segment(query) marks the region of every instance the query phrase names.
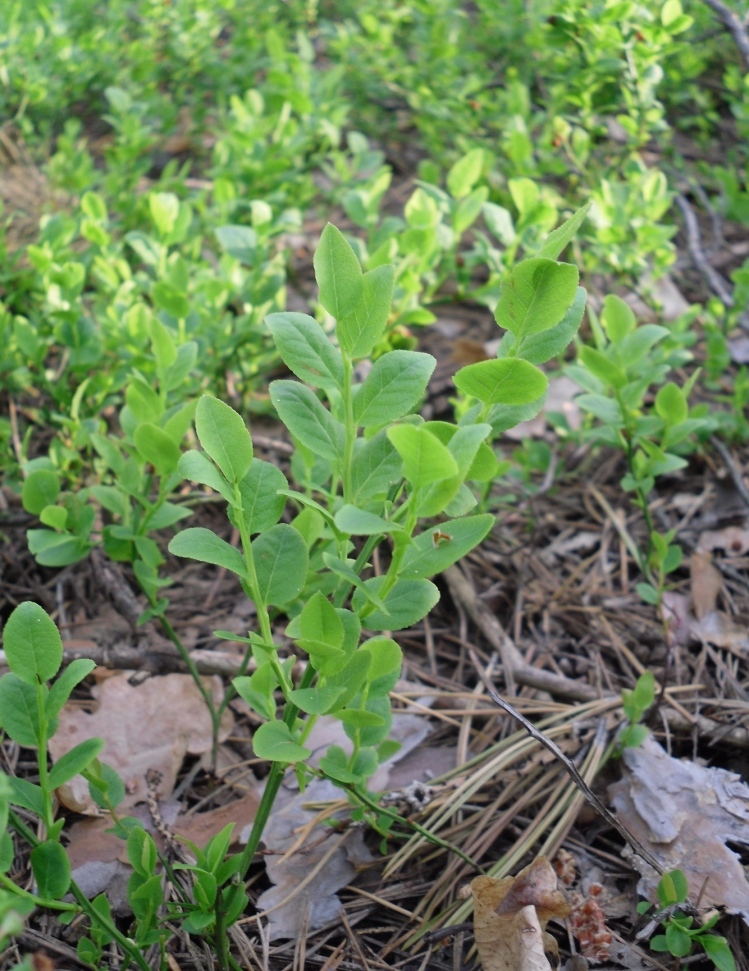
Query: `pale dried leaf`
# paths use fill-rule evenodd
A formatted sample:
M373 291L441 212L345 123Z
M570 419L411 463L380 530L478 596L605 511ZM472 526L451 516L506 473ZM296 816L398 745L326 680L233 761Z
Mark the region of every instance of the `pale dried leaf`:
M698 619L702 619L715 608L718 596L723 586L723 577L719 570L713 565L711 552L705 550L694 552L690 559L690 584L694 613Z
M120 810L126 811L146 797L145 775L150 768L162 773L161 791L165 796L172 792L178 772L186 755L200 755L211 748L211 721L204 702L190 675L174 674L151 678L135 686L129 684L129 672L119 672L91 689L98 705L92 713L77 705L66 705L60 713L58 731L50 741L50 753L55 761L80 742L93 737L104 738L105 746L100 758L120 774L126 786L126 795ZM79 813L98 815L98 810L90 797L86 781L80 775L58 790L58 797L65 806ZM222 720L221 738L227 738L234 719L227 709ZM220 679L203 679L218 699L222 690Z
M731 651L745 658L749 652L749 633L746 626L735 622L732 617L723 611L714 610L701 618L693 620L690 626L690 634L693 639L702 642L706 642Z
M326 780L313 780L303 794L295 792L295 779L289 773L264 831L263 843L270 852L266 859L267 874L274 885L257 900L257 910L267 912L269 940L296 939L306 930L315 930L337 918L342 905L336 893L354 879L360 867L372 860L361 830L346 830L342 833L320 826L314 827L305 841L287 859L283 855L297 843L300 832L316 817L316 812L305 808L308 804L339 800L342 796L341 790ZM389 789L389 773L393 766L421 744L431 731L430 723L423 716L395 713L390 736L401 742L401 750L379 767L369 786L374 792ZM321 717L315 725L306 742L313 752L311 763L316 764L332 743L351 751L351 743L340 721L331 717Z
M626 827L661 864L664 870L682 869L687 877L691 898L706 909L717 906L739 915L749 924L749 885L738 855L727 847L726 842L749 844L749 787L735 774L722 769L704 767L692 762L671 758L651 736L640 747L624 749L623 756L623 779L609 787L609 796L619 818ZM643 876L637 887L640 893L655 903L658 875L639 856L633 856L633 862Z
M702 533L699 539L697 549L701 551L710 551L718 549L737 555L742 555L749 551L749 528L734 526L728 526L718 530L709 530Z
M551 971L551 965L546 953L557 954L556 941L544 932L546 925L551 918L563 919L569 915L569 907L563 895L557 888L557 877L546 857L539 857L515 877L499 879L484 876L475 878L470 886L474 902L474 926L476 945L484 971Z

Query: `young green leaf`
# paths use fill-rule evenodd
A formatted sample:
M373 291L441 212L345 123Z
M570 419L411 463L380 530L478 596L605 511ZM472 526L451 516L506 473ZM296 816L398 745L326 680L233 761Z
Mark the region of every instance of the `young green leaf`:
M686 420L688 416L689 408L683 392L680 387L672 382L668 382L658 390L655 401L656 412L668 425L675 425Z
M37 892L40 897L56 900L62 898L67 892L70 886L71 878L71 865L66 851L62 845L58 842L50 840L39 844L31 851L30 860L32 869L37 886Z
M334 518L337 529L341 532L350 535L376 535L382 533L390 533L403 529L399 525L388 521L379 516L346 503L336 514Z
M495 315L499 325L513 333L519 339L550 329L561 321L574 299L578 284L579 273L575 266L546 259L535 258L525 260L518 265L502 288Z
M253 449L250 435L240 415L225 403L215 398L205 395L198 402L196 413L196 429L201 445L231 483L238 483L247 472L253 457Z
M548 381L546 375L527 361L517 358L501 358L472 364L460 369L454 376L454 383L463 393L476 398L484 403L493 404L522 405L530 403L546 392Z
M285 504L285 496L278 494L279 490L288 489L288 482L280 469L268 462L254 458L247 473L239 484L242 501L242 516L246 527L250 535L268 530L278 522L283 512Z
M323 715L336 709L345 689L339 687L317 686L313 688L295 689L289 693L290 700L303 712L314 715Z
M461 199L469 194L480 177L484 162L484 149L477 148L470 151L456 162L452 166L447 175L446 181L449 192L456 199Z
M11 739L24 747L35 748L39 740L39 720L35 687L11 673L0 678L0 725Z
M419 487L451 477L459 472L457 463L446 447L439 441L435 435L422 425L403 424L392 427L387 432L388 437L403 460L403 474L414 487Z
M271 721L262 725L255 731L252 741L254 752L257 757L269 761L291 763L305 760L311 756L311 751L297 743L294 739L289 728L283 721Z
M252 543L252 550L257 578L259 596L264 604L282 605L294 600L302 591L306 578L308 566L308 552L304 540L298 531L288 524L278 524L256 538Z
M345 434L343 425L329 413L310 389L293 381L280 380L271 382L269 389L272 402L279 416L290 432L315 454L333 461L340 459L344 450Z
M365 442L358 441L351 469L351 480L354 502L362 504L367 500L385 497L391 485L399 480L401 473L401 459L387 435L386 431L382 430L369 440Z
M361 782L359 775L348 768L349 759L344 749L336 745L331 745L323 757L320 761L319 766L321 770L326 776L335 781L345 784L357 784Z
M610 340L617 345L635 328L636 318L630 306L623 300L615 295L607 295L604 299L603 309L601 313L601 320Z
M436 586L427 579L405 578L398 580L384 599L384 603L387 613L376 609L362 618L362 625L370 630L376 631L405 629L418 622L435 606L439 599L439 592ZM379 595L385 577L375 577L366 581L364 586ZM354 610L361 611L367 602L362 589L357 589L354 594L353 603Z
M562 353L579 329L586 306L587 292L583 287L577 287L575 297L571 305L560 322L548 330L526 337L518 342L513 334L507 332L501 341L497 356L501 358L507 357L511 349L515 348L514 355L536 365L542 364Z
M328 222L323 232L313 260L319 291L320 302L331 315L340 319L353 312L361 298L363 289L361 268L355 253L340 231Z
M203 453L196 450L189 450L181 455L178 465L179 472L186 479L209 487L218 493L230 504L234 501L233 490L225 478L212 462Z
M592 204L591 199L559 227L548 235L542 246L536 255L539 258L556 260L570 241L573 239L586 217Z
M579 358L588 370L607 385L617 389L622 388L627 382L627 374L619 367L604 353L594 348L587 346L582 346L579 351Z
M494 524L494 515L484 514L442 523L425 531L414 539L412 545L406 550L400 573L404 577L421 577L428 578L442 572L477 546L486 536Z
M60 492L60 482L56 473L47 469L37 469L29 473L23 485L21 498L24 509L32 515L39 515L44 508L55 503Z
M366 428L387 423L402 417L408 413L421 401L437 361L429 354L404 350L395 350L378 358L354 399L353 410L355 424Z
M299 313L284 312L269 315L266 320L279 352L286 365L302 380L314 386L329 391L340 390L343 382L343 366L340 351L331 343L319 323L307 315Z
M43 818L45 804L44 793L41 787L22 778L12 776L9 780L11 790L10 797L10 802L14 805L27 809Z
M300 640L305 641L313 641L330 645L336 648L340 648L344 639L344 625L341 617L333 606L320 591L316 591L310 598L301 613L299 620Z
M134 434L135 445L141 457L152 465L158 474L164 476L168 475L176 470L180 457L180 449L166 432L151 422L142 422L137 427Z
M97 757L104 747L104 741L99 738L91 738L80 743L63 755L53 766L49 775L49 784L52 789L57 788L76 776L84 769Z
M727 941L725 937L709 934L699 935L697 940L718 971L736 971L736 963Z
M14 609L5 626L3 634L4 648L8 665L13 673L24 682L32 685L49 680L57 673L61 665L63 652L61 637L55 624L41 606L32 602L24 602Z
M84 657L79 657L74 659L52 683L44 707L44 712L48 721L52 720L60 711L72 692L73 688L92 672L96 666L94 662Z
M169 542L168 549L172 554L223 567L243 578L247 578L246 566L241 553L211 531L203 527L191 527L180 532Z
M394 268L389 265L381 265L371 270L362 276L362 291L361 298L352 311L338 319L336 325L336 333L341 349L353 359L367 356L383 334L390 312L394 282Z

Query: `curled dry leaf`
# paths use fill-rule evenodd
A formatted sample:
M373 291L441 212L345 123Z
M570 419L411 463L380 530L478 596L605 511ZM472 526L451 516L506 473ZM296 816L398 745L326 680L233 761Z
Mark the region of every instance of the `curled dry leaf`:
M690 579L693 610L699 621L716 608L718 596L723 586L723 577L719 570L713 565L711 552L705 550L694 552L690 559Z
M476 945L484 971L552 971L547 953L557 956L557 945L553 938L544 931L548 922L552 918L564 919L570 914L570 909L564 896L557 888L557 876L546 857L539 857L515 877L499 879L484 876L475 878L470 886L474 901L474 926Z

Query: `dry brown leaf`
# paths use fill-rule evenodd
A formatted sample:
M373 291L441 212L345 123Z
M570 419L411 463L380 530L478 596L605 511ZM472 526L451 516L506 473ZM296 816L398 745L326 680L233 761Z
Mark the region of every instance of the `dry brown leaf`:
M702 619L715 608L718 596L723 586L723 577L719 570L713 565L711 552L705 550L694 552L690 559L690 581L693 609L697 618Z
M79 743L94 736L104 738L105 746L100 758L114 768L125 781L126 793L121 809L127 810L146 797L146 772L153 768L162 774L161 791L166 795L172 792L177 775L186 754L201 755L211 748L211 723L204 701L190 675L174 674L151 678L134 687L129 682L129 672L120 672L91 689L98 705L92 713L77 705L66 705L60 713L58 731L50 741L50 751L54 762ZM79 813L98 815L98 810L89 795L87 782L80 775L58 790L58 797L65 806ZM230 712L226 711L222 723L221 738L228 737L233 720ZM221 681L216 678L203 680L207 687L220 697Z
M221 807L203 812L177 817L173 825L173 830L176 835L189 840L201 848L229 823L236 823L232 835L234 841L238 841L242 830L254 821L261 796L258 786L239 799Z
M563 895L557 888L557 875L545 857L538 857L516 876L499 879L484 876L475 878L470 886L474 901L474 926L476 945L484 971L552 971L546 952L557 955L557 945L553 938L544 932L546 925L551 918L565 919L569 914L570 909Z
M699 539L697 549L701 551L711 551L719 548L731 554L742 555L749 550L749 528L734 526L725 527L719 530L709 530L702 533Z
M706 909L716 906L725 907L730 913L739 914L749 923L749 884L738 855L728 848L726 842L749 844L749 787L735 774L722 769L704 767L692 762L671 758L653 738L649 737L641 746L623 750L623 779L609 787L609 796L620 820L666 870L682 869L687 877L691 899ZM637 855L632 860L643 876L638 886L640 893L655 903L658 874Z

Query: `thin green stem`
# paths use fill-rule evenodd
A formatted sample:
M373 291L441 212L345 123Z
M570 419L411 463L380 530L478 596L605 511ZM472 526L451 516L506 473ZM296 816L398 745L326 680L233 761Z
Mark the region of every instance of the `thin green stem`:
M42 792L44 813L42 818L47 835L54 824L52 798L50 789L47 762L47 745L48 741L47 734L48 724L45 709L45 687L40 681L36 686L36 693L38 728L38 736L37 757L39 776L39 786Z
M354 784L337 782L335 784L349 791L356 800L379 815L383 815L414 830L432 843L446 849L455 854L479 873L484 873L484 869L474 860L455 845L437 836L419 824L401 816L394 811L381 806L367 793Z
M0 874L0 886L4 886L10 892L22 899L31 902L36 906L51 910L72 912L78 912L81 908L76 904L40 897L20 887L4 874Z
M352 469L356 430L353 414L352 375L353 371L352 360L346 353L342 351L343 367L342 399L344 418L345 440L342 466L343 495L344 503L350 502L352 495Z

